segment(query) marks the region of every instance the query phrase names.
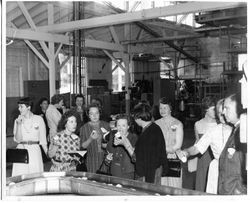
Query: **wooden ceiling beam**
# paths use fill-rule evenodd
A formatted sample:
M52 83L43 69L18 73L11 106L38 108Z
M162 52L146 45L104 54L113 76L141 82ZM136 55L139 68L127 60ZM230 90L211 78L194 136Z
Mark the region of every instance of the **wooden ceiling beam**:
M186 3L169 6L162 7L149 9L145 9L141 11L117 14L86 19L63 23L58 24L54 25L42 26L38 28L40 31L56 33L71 31L82 29L87 29L92 28L112 25L129 23L137 21L140 21L162 17L172 16L189 13L209 11L222 9L233 8L246 5L245 3L237 2L189 2L191 3Z
M7 2L6 7L6 20L7 22L14 21L22 16L23 13L22 12L17 3L18 2ZM35 9L35 10L42 5L40 4L42 3L36 2L31 2L33 3L28 4L27 8L29 12L30 12ZM13 7L11 6L11 11L10 9L9 11L9 6L8 6L9 4L12 5L12 4L9 3L14 3L15 3L15 7L13 6ZM7 9L8 8L8 11Z
M205 34L197 34L193 35L180 35L169 37L164 37L152 39L146 40L130 40L129 42L129 40L121 42L121 44L130 44L147 43L151 43L165 41L169 41L185 39L200 38L205 36Z
M139 5L140 3L141 5L141 1L138 1L134 2L134 3L130 11L130 12L134 12Z
M165 44L179 52L188 58L196 63L200 62L194 57L185 51L181 48L175 45L173 42L169 41L164 41ZM135 24L141 28L154 37L158 38L163 36L156 32L144 23L142 22L135 22ZM109 3L106 3L108 6L114 10L119 13L123 13L126 12L118 8L116 8ZM147 52L152 49L146 49ZM142 51L141 53L143 53Z
M34 23L30 15L23 2L18 2L17 1L18 5L22 11L28 23L33 30L37 31L36 25ZM50 57L50 53L48 48L44 41L39 41L40 44L43 49L43 50L48 58Z
M58 22L63 21L65 20L63 19L67 18L67 20L64 21L70 22L68 21L71 21L71 18L73 14L72 13L68 13L68 14L63 15L59 18L54 21L55 24L60 23ZM37 21L36 25L37 23L37 27L40 27L38 26L44 23L48 24L47 23L47 18L44 18L42 19L38 21ZM56 14L60 13L58 12L54 13Z
M11 2L6 2L6 14L10 13L8 12L13 12L14 9L19 10L18 6L16 2L13 2L9 1Z
M174 24L171 22L168 23L167 21L163 22L157 22L151 21L153 22L147 21L143 23L149 26L153 26L151 25L165 29L168 29L174 31L184 32L188 33L193 34L195 33L194 29L190 27L190 28L185 27L180 24Z
M109 26L109 29L111 33L112 37L115 42L116 43L120 44L120 41L116 32L114 26Z
M10 28L6 28L6 36L10 38L27 40L40 41L45 41L59 43L69 45L71 44L69 36L66 36L69 34L63 35L46 33L29 30L23 30ZM85 39L85 47L97 49L101 49L115 51L120 51L125 52L124 48L121 44L102 41L90 39ZM134 53L140 53L147 49L142 46L131 46L131 52Z
M102 41L95 40L89 39L85 39L85 47L93 48L97 49L101 49L115 51L124 51L124 50L123 46L119 44L113 43Z
M49 64L45 57L41 54L33 44L28 40L23 39L25 40L24 41L27 45L37 56L44 64L49 70ZM14 25L15 24L11 22L11 26L15 28L16 29L18 28ZM6 33L7 35L7 32Z
M111 55L108 51L104 50L103 51L106 55L110 57L111 60L125 72L126 68L113 56L112 57L112 53Z
M57 43L70 44L70 40L68 36L63 35L46 33L29 30L23 29L6 28L6 36L9 38L23 39L27 40L40 41L54 42Z
M29 13L32 17L32 19L34 19L38 16L47 11L47 6L45 4L37 3L38 4L33 7L29 9L27 7L27 9ZM15 17L12 21L13 22L19 26L19 28L22 24L26 23L26 21L25 17L22 17L22 15L19 15Z

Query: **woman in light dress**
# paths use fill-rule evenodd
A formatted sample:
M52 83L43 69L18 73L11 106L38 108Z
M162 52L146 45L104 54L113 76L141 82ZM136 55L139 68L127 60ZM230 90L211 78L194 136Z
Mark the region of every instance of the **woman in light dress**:
M203 135L207 132L207 130L217 126L216 118L215 113L215 107L216 103L215 98L211 97L205 97L202 101L202 106L205 114L203 118L195 123L194 130L195 131L196 143L200 140ZM206 191L207 177L209 166L213 158L213 156L210 146L203 154L199 154L198 156L198 160L196 174L195 190L201 191L204 192Z
M176 150L180 149L182 145L183 141L183 125L178 119L174 118L171 114L171 105L167 98L164 97L160 99L159 103L159 107L160 115L163 117L160 119L155 121L156 124L159 125L163 133L165 141L166 147L167 157L168 159L173 158L177 158L177 155L175 154ZM163 185L175 187L182 188L182 171L180 177L162 177L161 180L161 184Z
M201 138L196 144L182 151L178 151L177 153L180 158L184 156L188 157L189 155L193 156L199 153L203 154L208 148L210 146L213 153L214 158L211 162L209 166L208 176L207 181L206 188L206 192L210 193L217 194L218 182L218 174L219 170L218 168L219 158L222 151L232 131L232 127L226 123L223 114L223 101L222 99L217 102L216 107L216 111L218 119L220 123L216 126L215 127L211 127Z
M40 150L39 143L47 155L48 148L47 150L46 130L44 121L41 116L35 115L31 112L32 105L32 101L28 97L18 100L18 109L20 113L17 119L15 119L13 132L14 136L14 141L18 143L17 148L22 149L27 149L29 157L29 164L23 163L13 163L12 176L22 175L25 174L40 173L44 171L44 167L43 165L41 149Z

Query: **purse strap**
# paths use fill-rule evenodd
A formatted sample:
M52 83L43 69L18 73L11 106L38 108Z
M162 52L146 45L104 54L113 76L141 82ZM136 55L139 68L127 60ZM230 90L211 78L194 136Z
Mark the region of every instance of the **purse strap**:
M102 169L103 165L107 165L105 163L105 156L98 170L102 171ZM110 165L108 166L106 167L108 167L107 172L107 173L111 173L111 169Z
M103 160L98 170L101 170L104 164L104 160Z

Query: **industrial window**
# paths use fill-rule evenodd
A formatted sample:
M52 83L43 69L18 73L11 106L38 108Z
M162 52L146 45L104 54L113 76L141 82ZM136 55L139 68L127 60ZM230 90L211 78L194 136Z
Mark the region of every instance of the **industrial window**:
M173 75L174 73L172 69L173 69L173 65L172 61L168 58L170 60L166 60L162 57L163 58L161 59L165 61L164 62L160 62L160 78L165 79L163 78L168 79L175 77Z
M60 85L60 89L59 91L61 94L66 93L73 91L73 79L72 71L73 57L70 57L66 63L61 67L60 72L60 80L61 84ZM67 61L67 56L60 53L59 54L59 62L61 66L66 59Z
M244 67L244 71L246 71L245 68L246 70L247 58L247 54L239 54L238 57L238 64L239 70L243 70Z
M112 63L112 88L114 92L117 92L122 91L122 87L126 86L125 85L125 74L123 70L113 62ZM120 64L124 66L124 63L123 62Z

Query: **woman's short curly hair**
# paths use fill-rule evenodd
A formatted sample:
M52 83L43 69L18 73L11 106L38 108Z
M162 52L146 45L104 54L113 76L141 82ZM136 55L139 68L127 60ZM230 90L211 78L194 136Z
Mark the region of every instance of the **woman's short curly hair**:
M215 107L216 105L217 98L216 100L216 98L211 96L208 96L202 99L202 115L204 116L209 108L211 107Z
M97 108L101 117L102 113L102 110L100 106L98 104L94 103L92 104L90 104L87 109L86 113L89 118L89 112L90 108Z
M166 97L163 97L159 99L159 104L161 104L168 105L171 111L172 109L172 105L170 100Z
M216 98L215 97L211 97L209 96L202 99L202 107L206 110L213 106L216 106Z
M133 111L134 119L139 119L139 118L143 120L144 121L150 121L152 120L152 116L151 107L149 105L142 103L143 104L136 105Z
M40 98L38 104L40 108L40 105L45 101L47 101L49 105L49 99L45 97L41 97L43 98Z
M31 107L31 110L33 106L33 102L30 97L23 97L17 102L19 104L23 104L27 107Z
M116 117L116 124L117 126L117 122L119 119L123 119L127 120L128 127L129 126L131 126L132 121L130 116L129 116L126 114L118 114Z
M51 100L51 104L54 104L52 105L57 104L62 100L64 101L64 97L62 95L56 94L52 96Z
M70 110L66 112L62 115L62 116L58 124L57 131L59 132L63 130L65 130L65 126L68 120L68 118L73 116L75 117L77 122L77 126L79 126L80 122L80 118L79 114L75 111L74 110Z

